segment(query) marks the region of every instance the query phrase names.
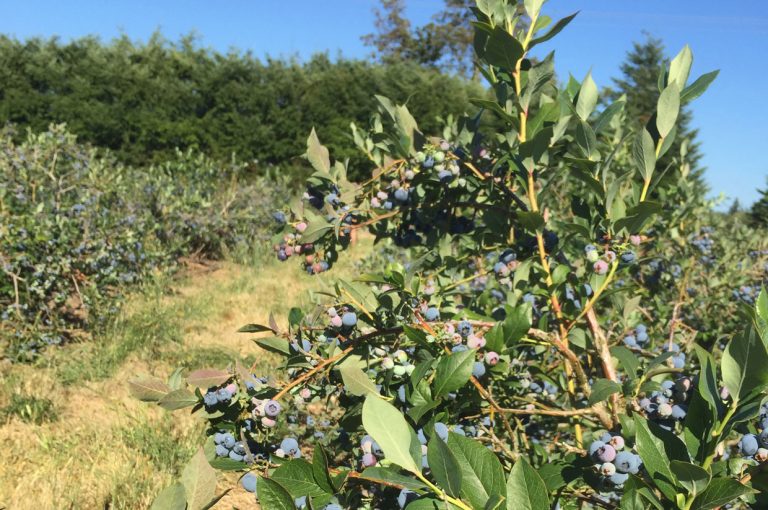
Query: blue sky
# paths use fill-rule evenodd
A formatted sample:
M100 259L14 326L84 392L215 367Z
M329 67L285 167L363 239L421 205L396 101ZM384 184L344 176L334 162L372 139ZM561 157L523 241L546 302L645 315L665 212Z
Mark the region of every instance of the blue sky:
M580 15L548 47L556 50L556 69L561 77L570 72L580 79L591 69L598 86L609 85L632 42L643 38L644 30L663 40L672 55L688 42L694 51L693 76L718 68L722 72L708 92L693 104L694 126L699 128L708 181L714 196L724 192L729 201L737 196L744 205L757 199L757 188L766 187L768 135L761 122L768 117L768 102L764 88L768 75L768 0L742 0L730 2L703 0L549 0L544 11L556 18L580 10ZM0 0L0 32L21 38L58 35L65 39L94 34L107 39L123 34L143 41L158 28L170 39L195 31L201 38L202 44L224 51L232 47L251 51L257 56L297 56L304 58L320 50L364 59L371 51L360 43L360 36L372 30L374 0L221 0L28 0L18 1ZM439 8L443 0L408 0L408 15L417 24L427 21Z

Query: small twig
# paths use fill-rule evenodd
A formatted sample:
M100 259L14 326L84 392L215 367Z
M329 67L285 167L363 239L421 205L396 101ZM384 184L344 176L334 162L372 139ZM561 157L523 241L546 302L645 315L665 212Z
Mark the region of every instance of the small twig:
M303 374L298 378L290 382L271 399L278 400L281 398L293 388L297 386L325 368L327 366L337 361L345 356L354 349L353 347L349 347L337 355L327 359L317 365L307 372Z

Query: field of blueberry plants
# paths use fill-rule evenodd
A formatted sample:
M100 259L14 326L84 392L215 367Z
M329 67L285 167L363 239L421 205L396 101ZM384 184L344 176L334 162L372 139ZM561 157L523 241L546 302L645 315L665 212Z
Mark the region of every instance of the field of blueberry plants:
M768 275L768 236L743 224L738 216L716 213L691 178L686 143L674 145L681 109L705 92L718 73L690 76L694 53L686 46L658 70L658 101L638 130L627 119L624 99L606 102L591 76L558 83L553 52L536 60L528 52L552 42L574 17L554 20L542 13L543 0L477 0L474 13L476 64L493 93L473 101L480 114L448 120L441 133L424 133L407 107L380 96L369 127L353 127L351 138L371 164L368 179L352 183L347 161L334 160L313 129L304 155L313 172L290 204L268 202L289 192L270 181L253 178L247 166L216 167L202 156L179 154L179 161L138 174L86 151L57 127L20 145L4 141L2 159L3 269L3 411L0 504L16 507L202 509L206 508L476 510L768 508L768 295L762 289ZM179 257L207 258L175 271Z

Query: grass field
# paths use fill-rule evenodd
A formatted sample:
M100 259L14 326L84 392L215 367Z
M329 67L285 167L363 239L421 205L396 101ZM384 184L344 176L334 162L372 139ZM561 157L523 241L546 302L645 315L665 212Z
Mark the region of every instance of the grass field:
M173 278L158 279L130 297L120 317L101 335L88 342L73 344L48 353L38 365L8 364L0 368L0 509L140 509L149 507L155 494L177 476L203 438L203 422L181 410L173 416L160 408L136 401L129 394L127 381L140 374L153 374L165 379L178 365L188 368L223 367L236 356L247 359L266 371L275 360L253 343L248 335L235 333L240 326L250 322L266 322L270 310L283 323L289 307L309 303L309 290L320 290L335 278L353 276L354 260L370 250L371 239L365 238L327 275L312 277L303 275L296 260L282 264L262 255L247 263L224 262L207 265L193 264ZM218 503L215 508L255 508L254 496L237 487ZM238 475L219 476L219 490L232 485Z

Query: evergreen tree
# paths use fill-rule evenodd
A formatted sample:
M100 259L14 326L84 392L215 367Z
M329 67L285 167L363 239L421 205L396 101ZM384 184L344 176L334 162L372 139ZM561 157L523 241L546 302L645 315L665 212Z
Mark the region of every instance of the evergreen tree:
M768 187L764 188L766 189L758 190L761 196L751 207L750 213L753 223L759 226L768 226Z
M638 129L647 124L651 120L646 112L654 111L660 93L657 80L661 63L667 59L662 41L647 34L643 42L635 42L620 69L622 74L620 78L613 78L614 88L608 91L608 99L612 101L626 94L627 102L625 108L629 120L636 123ZM660 168L664 168L675 158L679 157L682 144L685 143L687 148L685 159L689 167L688 178L703 195L707 191L707 186L703 178L704 169L699 165L701 158L700 145L697 141L698 130L690 128L692 115L688 107L681 107L675 140L672 146L660 160Z

